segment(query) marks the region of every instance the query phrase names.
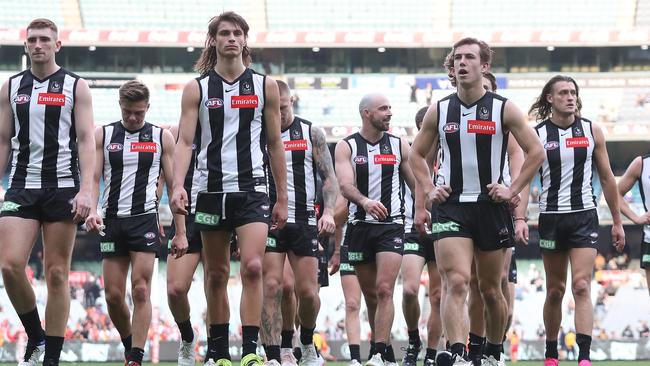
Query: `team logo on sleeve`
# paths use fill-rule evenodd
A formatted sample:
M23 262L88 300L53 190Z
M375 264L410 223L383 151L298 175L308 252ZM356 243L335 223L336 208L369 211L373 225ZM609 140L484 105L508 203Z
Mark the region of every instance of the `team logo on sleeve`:
M544 146L545 149L551 151L549 150L554 150L558 148L559 146L559 142L557 141L547 141Z
M207 100L206 100L204 104L206 108L211 109L215 109L223 107L223 100L219 98L211 98Z
M14 99L14 103L19 104L24 104L29 102L31 98L31 96L27 94L18 94Z
M447 122L443 127L443 131L448 134L457 132L460 130L460 126L459 123L453 122Z
M353 162L358 165L362 165L367 164L368 161L366 156L360 155L357 156L353 158Z
M123 145L120 143L111 143L107 145L106 150L109 152L118 152L123 150Z

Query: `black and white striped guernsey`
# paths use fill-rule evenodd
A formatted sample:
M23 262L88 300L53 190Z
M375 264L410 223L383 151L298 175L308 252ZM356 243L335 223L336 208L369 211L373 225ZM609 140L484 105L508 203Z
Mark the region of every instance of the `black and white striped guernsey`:
M201 143L197 161L197 168L201 174L202 185L209 192L266 192L266 177L264 167L264 143L265 139L263 113L265 102L265 76L256 73L250 69L246 69L234 82L227 82L213 70L196 79L200 87L201 99L199 107L199 122L201 129Z
M140 130L132 131L126 130L120 120L103 127L103 144L104 162L103 173L105 185L103 197L103 206L104 216L110 218L132 216L157 212L158 204L156 193L158 179L161 171L162 139L162 129L147 122Z
M283 143L287 168L288 215L287 223L305 223L311 225L316 225L316 217L314 209L314 204L316 197L316 173L311 136L312 123L296 116L290 126L281 132L281 136ZM270 184L270 200L273 204L277 200L274 181L269 168Z
M411 191L407 184L404 184L404 205L405 209L404 224L404 232L409 233L414 232L415 226L414 228L415 206L415 195Z
M646 155L642 157L642 168L640 177L638 182L641 196L645 211L647 212L650 208L650 155ZM650 225L644 225L644 243L650 243Z
M488 192L487 185L493 183L503 183L502 173L505 163L505 156L507 149L508 134L503 127L504 110L506 102L506 98L487 91L480 99L471 105L467 105L461 101L456 93L450 95L438 102L438 130L440 138L441 156L440 166L436 180L436 185L448 185L453 189L447 202L468 202L491 201Z
M546 213L551 212L577 212L596 208L596 204L592 184L592 155L595 146L591 121L577 117L574 122L567 128L563 129L556 125L550 120L546 120L537 125L535 129L546 152L546 158L540 169L542 188L540 199L540 212Z
M60 69L42 81L34 76L29 69L9 78L8 96L13 115L13 135L11 141L12 158L9 182L9 188L28 189L79 187L79 178L78 157L74 113L76 85L80 77L60 67Z
M188 197L189 214L194 214L196 207L196 200L199 191L205 190L205 187L201 186L201 179L200 171L196 169L197 159L196 159L201 144L200 141L201 135L200 130L200 126L197 126L197 130L195 136L192 146L192 152L189 167L184 180L184 188Z
M345 138L351 150L351 160L355 178L356 186L360 193L372 200L380 201L388 211L388 217L380 222L375 219L362 208L358 206L353 202L349 202L349 222L386 223L394 223L403 224L404 210L404 202L402 187L404 183L399 169L402 160L401 139L388 133L384 133L382 138L376 143L371 143L362 137L358 132Z

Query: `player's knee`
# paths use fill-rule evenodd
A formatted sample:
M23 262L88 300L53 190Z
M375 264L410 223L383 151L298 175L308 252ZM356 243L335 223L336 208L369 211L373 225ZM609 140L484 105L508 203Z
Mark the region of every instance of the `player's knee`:
M143 283L139 284L136 284L132 289L132 294L133 302L137 304L141 304L145 303L149 301L149 289L147 285Z
M393 297L394 287L394 285L388 282L382 282L384 283L380 283L377 287L377 297L379 301L392 301Z
M403 287L403 295L404 301L416 301L418 296L419 290L419 283L413 284L409 283L405 283Z
M590 281L586 279L582 278L578 278L573 280L572 285L572 292L575 298L586 298L590 296Z
M242 277L243 277L250 281L257 280L261 279L262 275L262 264L260 259L252 259L242 264Z
M120 291L119 290L107 287L106 289L105 287L105 292L106 302L108 307L115 308L121 306L124 302L124 298L125 294Z
M502 302L503 298L500 287L486 286L481 286L481 296L485 305L490 306Z
M466 297L469 287L469 278L458 274L449 274L447 277L447 282L446 286L451 296L457 296Z
M18 278L21 276L25 276L25 265L14 262L3 260L1 265L1 269L2 275L5 280L13 280Z
M46 281L49 289L56 288L60 288L65 286L68 282L68 271L62 266L51 266L47 269L46 276Z
M295 286L293 279L287 279L285 278L282 283L282 288L283 296L292 296Z
M548 286L547 291L547 301L549 301L553 303L561 303L562 300L565 292L565 287L567 286L563 283L560 283L556 284L551 285L553 286Z
M176 283L168 283L167 290L167 292L168 298L170 302L177 302L187 297L188 291L188 289L180 284Z
M429 293L430 300L431 306L439 308L441 303L441 290L442 289L438 288Z
M346 313L350 313L354 314L355 313L359 313L360 309L360 302L356 299L354 300L346 300L345 305L345 309Z
M287 295L283 290L283 285L282 287L281 279L276 277L268 276L264 278L264 296L268 298L275 298L281 290L283 293L283 298Z
M208 288L216 289L226 287L230 276L230 271L228 266L219 266L221 267L211 268L206 274L206 278Z

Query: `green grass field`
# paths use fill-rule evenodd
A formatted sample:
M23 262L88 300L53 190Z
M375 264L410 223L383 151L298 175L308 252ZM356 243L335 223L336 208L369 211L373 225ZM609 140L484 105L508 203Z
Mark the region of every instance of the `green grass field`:
M603 361L593 362L593 365L598 366L641 366L650 365L650 361L647 360L643 361ZM61 363L64 365L105 366L123 366L123 363ZM515 363L508 362L507 365L528 366L538 366L542 365L542 361L522 361ZM347 362L328 362L325 366L347 366ZM578 364L574 361L562 361L560 365L570 365L574 366ZM161 366L174 366L178 363L168 362L163 362L158 364ZM16 365L17 364L0 363L0 366ZM239 362L233 362L233 366L239 366ZM196 365L201 366L198 362Z

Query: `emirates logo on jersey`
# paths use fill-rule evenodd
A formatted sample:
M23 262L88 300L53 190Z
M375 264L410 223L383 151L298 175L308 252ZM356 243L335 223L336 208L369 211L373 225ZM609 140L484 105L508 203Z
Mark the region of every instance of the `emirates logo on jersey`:
M580 148L589 147L589 139L586 137L573 137L575 138L570 138L566 139L566 147L569 148Z
M302 150L304 151L308 149L308 145L306 140L302 139L304 140L296 140L284 141L284 147L285 151L291 151Z
M40 93L39 95L38 93L38 98L37 102L39 105L60 106L64 106L66 101L65 95L61 94L51 93Z
M24 104L29 102L31 98L31 96L27 94L18 94L14 99L14 103L19 104Z
M393 165L397 163L397 160L396 155L392 154L378 154L374 156L374 163L377 164L384 164Z
M231 99L231 108L258 108L258 95L243 95L241 96L233 96Z
M468 133L483 134L492 135L496 134L496 122L492 121L469 120L467 129Z
M222 99L218 98L211 98L207 100L206 100L204 104L206 108L210 109L214 109L221 108L223 105L224 104Z
M123 150L123 145L120 143L111 143L107 145L106 150L109 152L118 152Z
M131 145L131 152L157 153L157 144L154 142L132 142Z

